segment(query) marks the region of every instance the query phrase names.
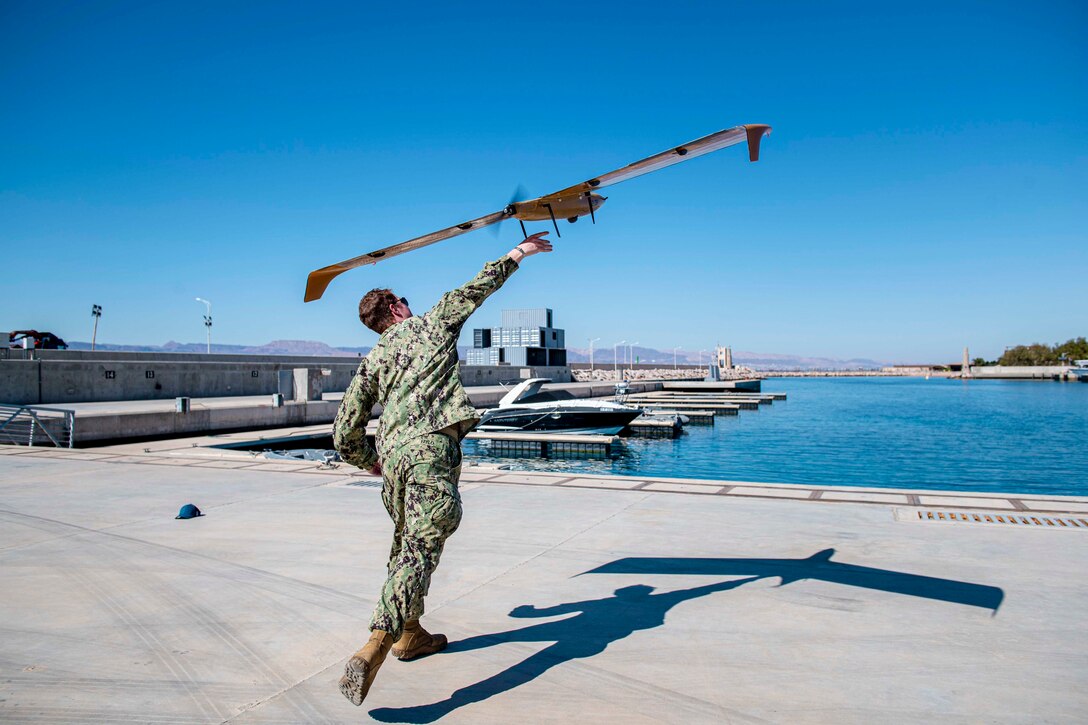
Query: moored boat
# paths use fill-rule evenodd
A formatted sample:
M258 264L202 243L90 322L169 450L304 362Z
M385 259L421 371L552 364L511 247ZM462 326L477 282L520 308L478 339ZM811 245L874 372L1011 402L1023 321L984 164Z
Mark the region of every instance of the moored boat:
M559 433L586 433L610 435L616 434L642 413L641 409L610 401L587 399L576 399L567 391L542 391L542 386L551 380L544 378L532 378L519 383L502 398L497 407L484 412L476 429L483 431L539 431Z

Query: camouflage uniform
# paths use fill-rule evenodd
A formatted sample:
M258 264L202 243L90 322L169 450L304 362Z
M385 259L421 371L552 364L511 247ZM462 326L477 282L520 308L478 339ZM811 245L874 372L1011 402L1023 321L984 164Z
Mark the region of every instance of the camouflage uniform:
M447 293L427 314L390 325L361 363L345 394L334 425L334 444L344 461L366 470L381 459L383 471L383 502L394 524L394 537L388 565L388 577L369 626L399 637L405 621L420 618L432 573L438 562L446 539L458 528L462 511L458 487L461 457L459 441L479 420L460 381L456 345L462 326L479 305L503 284L519 265L508 257L486 264L481 272L465 286ZM367 442L365 429L375 402L383 407L376 438L377 452Z

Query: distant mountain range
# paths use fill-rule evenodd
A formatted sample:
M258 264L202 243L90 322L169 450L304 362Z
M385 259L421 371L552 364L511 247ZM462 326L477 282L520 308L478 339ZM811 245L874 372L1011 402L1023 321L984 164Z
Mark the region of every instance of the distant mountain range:
M841 359L783 354L733 351L733 363L761 370L798 370L825 369L846 370L879 368L890 363L868 359ZM231 354L321 356L357 357L370 351L371 347L333 347L319 341L289 340L277 340L261 345L249 345L211 344L212 353ZM206 351L206 343L182 343L170 341L160 346L97 344L95 349L104 351L202 353ZM632 353L638 363L658 362L670 366L674 359L673 352L635 346ZM594 349L593 362L603 364L613 364L613 348ZM678 349L675 360L679 364L696 364L700 362L700 354ZM588 349L568 348L568 362L590 362ZM90 350L90 342L69 342L70 350ZM708 364L711 355L710 351L702 356L701 363ZM621 365L625 359L622 347L618 351ZM463 358L466 348L459 348Z
M215 354L293 355L302 356L333 356L356 357L361 353L366 354L372 347L332 347L322 342L295 340L277 340L261 345L249 345L211 344L211 352ZM152 345L121 345L97 343L95 349L102 351L129 352L154 352L203 353L207 351L207 343L182 343L170 341L160 346ZM68 343L70 350L91 350L90 342L76 341Z
M868 359L841 359L783 354L739 351L733 350L733 364L762 370L827 369L843 370L856 369L877 369L891 363ZM674 364L673 350L663 351L637 346L633 348L634 361L641 364L657 362L668 365ZM709 350L701 356L696 352L678 350L675 359L677 364L708 364L714 352ZM613 347L602 349L593 349L593 359L594 363L613 364ZM568 362L590 362L588 349L568 348L567 354ZM617 352L621 364L628 359L621 347Z

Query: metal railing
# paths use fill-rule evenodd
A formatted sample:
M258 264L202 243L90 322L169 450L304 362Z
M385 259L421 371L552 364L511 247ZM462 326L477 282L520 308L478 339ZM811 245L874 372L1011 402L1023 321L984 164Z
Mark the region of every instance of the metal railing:
M75 411L63 409L34 406L22 406L6 404L0 404L0 444L29 445L52 445L56 447L73 448Z

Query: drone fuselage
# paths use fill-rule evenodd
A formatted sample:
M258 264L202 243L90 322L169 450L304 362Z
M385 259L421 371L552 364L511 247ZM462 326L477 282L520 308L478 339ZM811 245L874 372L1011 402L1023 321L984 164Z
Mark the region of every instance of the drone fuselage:
M593 206L593 211L597 211L607 198L594 193L574 194L561 196L551 195L527 201L512 203L508 209L508 215L524 221L550 221L554 219L575 218L591 214L590 202ZM509 213L512 206L513 213Z

